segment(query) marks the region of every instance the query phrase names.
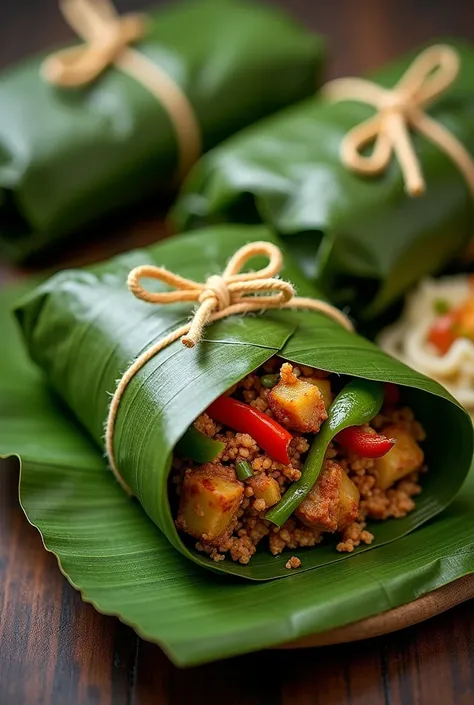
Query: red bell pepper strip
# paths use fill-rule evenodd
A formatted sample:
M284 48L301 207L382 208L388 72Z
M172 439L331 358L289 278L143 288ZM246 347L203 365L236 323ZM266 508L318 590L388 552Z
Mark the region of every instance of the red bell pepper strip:
M399 387L395 384L391 383L384 383L384 399L385 403L391 405L395 405L399 403L400 399L400 391Z
M347 449L365 458L377 458L381 457L390 451L393 447L396 441L380 434L369 431L363 426L351 426L341 431L335 436L335 440Z
M288 447L293 436L277 422L264 413L249 405L227 396L221 396L207 408L206 413L214 420L237 431L251 435L258 445L274 459L286 465L290 463L288 452Z

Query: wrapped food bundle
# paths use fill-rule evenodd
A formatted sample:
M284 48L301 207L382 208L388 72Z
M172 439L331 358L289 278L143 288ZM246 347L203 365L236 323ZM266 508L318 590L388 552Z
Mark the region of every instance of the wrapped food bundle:
M471 97L474 83L474 48L457 40L449 45L436 45L398 61L375 74L370 81L359 79L339 79L324 86L319 98L312 98L241 132L206 155L191 172L172 215L180 230L223 221L254 223L263 220L285 238L285 245L298 257L307 274L312 277L335 304L349 305L358 316L376 317L421 277L438 271L464 249L472 235L474 180L474 105Z
M88 269L61 272L26 297L17 308L17 316L30 353L53 386L99 446L105 448L117 480L139 503L176 549L202 567L255 580L266 580L329 564L351 554L401 537L445 508L459 489L471 464L473 433L469 416L440 385L391 358L352 331L341 313L315 298L315 290L305 282L287 254L279 280L280 253L270 232L265 227L218 226L127 254ZM288 279L308 298L296 298ZM187 322L194 301L200 304L191 322Z
M108 0L63 0L62 7L67 20L85 44L42 54L4 72L0 77L0 247L11 259L24 259L108 213L173 189L199 155L241 128L285 106L312 94L320 84L323 56L322 39L306 31L277 10L242 0L199 0L160 10L149 10L146 16L116 14ZM270 35L271 42L261 41Z

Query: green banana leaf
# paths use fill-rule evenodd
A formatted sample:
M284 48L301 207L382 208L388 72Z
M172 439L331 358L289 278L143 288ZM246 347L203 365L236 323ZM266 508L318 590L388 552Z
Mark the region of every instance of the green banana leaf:
M176 141L169 117L159 102L137 82L116 69L109 69L87 88L63 89L46 84L40 76L40 65L47 52L0 74L0 246L8 257L21 261L112 211L132 205L144 199L160 200L173 187L177 169ZM313 93L320 83L324 52L322 39L299 26L281 11L243 0L196 0L163 9L146 10L150 21L147 37L135 47L165 70L188 96L202 131L203 149L207 150L241 128ZM271 36L271 42L261 40Z
M353 127L375 113L369 106L351 101L330 104L322 98L311 98L238 133L203 157L190 173L172 213L172 219L179 231L223 221L254 223L264 220L286 239L286 244L300 261L306 274L315 280L334 304L350 306L356 315L368 319L379 315L421 277L438 271L463 249L472 233L473 223L472 197L460 171L441 150L419 135L411 135L427 182L427 192L423 197L411 198L405 193L400 168L394 157L385 174L373 178L360 176L348 170L340 161L339 151L342 138ZM460 53L461 69L457 80L427 112L448 129L474 154L474 46L456 40L448 42ZM375 82L386 87L393 87L415 56L417 51L371 76Z
M470 473L459 495L441 515L399 540L301 574L296 573L286 580L255 582L233 579L206 571L180 555L136 503L128 499L111 476L100 450L46 384L40 370L28 359L10 310L23 292L16 288L0 292L0 329L4 338L0 350L0 454L17 453L21 461L20 500L30 522L40 530L46 548L56 554L61 570L86 601L105 614L116 615L146 639L158 643L178 666L189 666L264 648L363 619L416 599L423 594L474 571L474 538L472 532L472 514L474 510L474 471ZM445 471L456 467L450 461Z
M173 448L191 423L217 397L276 353L287 359L342 374L398 383L407 387L405 396L428 431L426 458L431 468L415 510L404 519L385 521L376 527L375 547L402 537L444 509L460 488L472 459L473 431L469 416L439 385L389 357L367 341L347 331L320 313L280 311L257 316L233 317L215 324L205 332L205 338L194 351L186 348L178 340L149 361L129 384L120 406L115 429L115 457L125 482L131 487L144 510L178 551L200 565L217 572L257 581L289 576L286 554L275 557L263 549L245 566L228 560L216 563L183 541L176 531L168 498L168 478ZM203 281L209 273L219 273L234 250L248 241L271 238L265 227L225 226L170 240L143 251L132 252L86 270L65 271L53 277L23 300L16 311L31 357L44 371L48 380L98 446L103 448L103 435L110 397L123 370L148 346L185 322L191 312L189 303L156 307L134 298L125 287L129 269L140 264L160 264L188 278ZM348 559L330 543L304 554L302 571ZM301 294L314 294L288 258L281 276L294 282ZM439 419L443 419L443 434L439 434Z

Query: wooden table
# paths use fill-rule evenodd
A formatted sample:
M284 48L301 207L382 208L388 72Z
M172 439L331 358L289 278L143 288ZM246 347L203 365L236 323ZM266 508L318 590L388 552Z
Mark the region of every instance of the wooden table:
M182 672L173 667L157 647L143 641L116 619L103 616L84 603L59 573L54 557L43 549L38 533L26 523L17 501L17 469L14 462L3 465L0 477L0 705L260 705L472 705L474 701L474 610L472 601L422 624L388 636L354 644L299 651L268 651ZM333 54L331 76L370 70L398 53L438 36L463 36L474 40L474 4L469 0L345 0L277 0L314 28L329 35ZM30 52L73 37L60 18L55 0L6 0L0 4L0 65L5 65ZM72 248L49 266L89 261L156 238L157 228L161 228L158 213L142 213L138 223L110 224L109 235L97 244ZM21 274L0 262L0 283ZM117 3L121 10L146 6L143 0L123 0Z

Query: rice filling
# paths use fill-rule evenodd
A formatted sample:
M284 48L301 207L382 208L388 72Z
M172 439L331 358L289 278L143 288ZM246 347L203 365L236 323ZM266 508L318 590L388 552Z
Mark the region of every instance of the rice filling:
M341 383L340 377L302 365L295 366L274 357L227 392L227 396L241 401L278 422L292 436L288 446L288 463L277 460L262 448L250 434L237 431L203 413L195 421L195 428L209 438L222 444L220 452L211 462L199 464L175 453L172 466L171 485L176 507L176 525L179 531L193 536L196 550L207 553L215 562L227 557L242 564L247 564L260 546L274 555L320 544L327 535L337 535L336 551L351 552L359 545L372 543L375 535L366 529L368 519L382 520L404 517L415 508L414 497L421 492L420 474L426 470L421 442L425 439L424 430L409 407L403 405L398 394L395 400L386 395L382 409L365 428L368 433L388 435L394 445L383 457L364 457L335 440L328 445L321 473L309 493L280 528L264 517L267 510L278 503L289 487L300 478L312 439L319 433L327 417L327 410ZM290 569L301 565L300 557L293 556L286 565ZM248 470L246 480L239 479L242 467ZM268 377L279 379L280 384L269 385Z

